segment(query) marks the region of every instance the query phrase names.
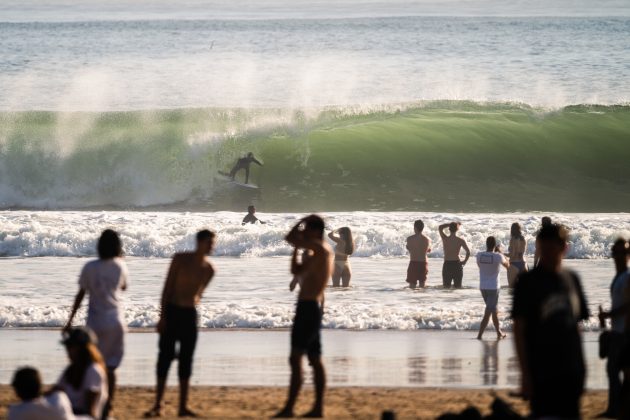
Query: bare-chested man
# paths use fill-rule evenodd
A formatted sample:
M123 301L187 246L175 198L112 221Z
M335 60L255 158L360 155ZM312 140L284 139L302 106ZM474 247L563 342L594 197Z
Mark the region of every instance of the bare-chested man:
M438 229L443 243L444 255L444 261L442 273L443 283L443 288L451 288L451 284L455 288L461 288L463 277L463 267L467 262L470 256L470 251L467 244L464 239L460 238L456 234L461 225L459 222L453 222L440 225ZM465 257L463 261L460 258L460 253L462 249L465 251ZM447 227L450 232L449 236L445 234L444 231Z
M159 341L159 353L157 367L157 388L155 405L150 411L146 413L145 417L161 417L162 402L168 373L171 363L176 357L179 359L178 372L180 386L179 417L196 417L195 413L188 409L187 402L189 383L192 371L192 361L197 338L197 317L196 306L199 302L203 293L215 274L215 270L207 257L213 251L215 234L207 230L202 230L195 235L197 240L195 252L179 253L174 256L169 270L162 294L160 318L157 327L160 336ZM179 342L179 356L175 350L176 342Z
M302 417L318 418L323 416L323 402L326 380L324 367L321 360L320 332L322 316L320 303L323 299L324 290L333 270L333 251L323 238L324 230L324 221L318 216L312 215L303 219L291 230L286 239L293 247L307 250L310 256L300 264L292 259L292 273L301 277L301 286L299 294L291 337L291 353L290 357L291 375L288 398L285 407L274 417L279 418L289 418L294 417L293 409L302 384L302 356L306 354L313 369L316 395L316 399L312 410Z
M428 271L427 255L431 250L431 241L427 236L423 235L424 225L423 220L416 220L414 223L414 228L415 234L408 237L406 247L410 255L410 260L407 272L407 281L413 290L415 287L417 282L419 287L425 287Z

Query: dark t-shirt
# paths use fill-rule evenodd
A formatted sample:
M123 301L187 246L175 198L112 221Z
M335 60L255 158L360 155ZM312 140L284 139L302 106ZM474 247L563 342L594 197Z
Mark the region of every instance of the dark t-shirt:
M543 270L540 266L531 271L523 273L519 276L514 293L512 313L512 318L522 318L525 322L525 350L534 389L553 389L558 386L567 387L583 387L585 371L580 334L578 328L578 322L589 318L588 308L579 279L575 273L565 271L561 274Z

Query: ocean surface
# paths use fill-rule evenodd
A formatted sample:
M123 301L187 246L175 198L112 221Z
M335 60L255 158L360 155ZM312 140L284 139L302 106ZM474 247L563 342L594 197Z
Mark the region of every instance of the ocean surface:
M257 1L189 0L175 3L155 0L128 2L7 0L0 8L0 209L169 209L202 211L239 210L253 201L262 210L277 212L334 211L428 211L495 212L499 211L624 212L630 208L630 177L626 176L630 152L630 3L623 1L394 1ZM252 179L259 190L242 189L215 179L218 170L229 170L236 158L252 150L266 165L253 168Z

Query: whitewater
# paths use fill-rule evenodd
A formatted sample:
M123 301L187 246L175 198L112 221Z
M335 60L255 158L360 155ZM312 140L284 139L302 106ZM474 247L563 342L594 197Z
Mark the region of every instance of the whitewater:
M439 288L442 252L436 230L438 224L458 219L474 254L482 249L486 237L494 234L506 248L510 223L523 224L531 263L534 234L544 214L572 228L567 265L581 274L592 312L606 301L613 268L607 253L616 236L630 236L630 83L628 44L630 5L623 1L496 2L489 0L435 2L359 0L335 1L255 1L187 0L171 4L156 0L128 2L6 0L0 6L0 328L54 328L64 325L76 289L79 270L95 253L95 241L103 228L120 231L132 279L124 300L126 325L146 331L155 327L158 299L171 254L193 247L194 232L207 226L218 234L215 262L219 273L200 305L200 325L208 329L274 329L290 327L296 296L289 291L287 231L304 213L321 212L331 227L351 226L357 241L352 289L328 291L325 329L475 330L483 309L474 261L466 266L463 290L449 291ZM436 245L430 255L429 289L412 291L405 287L406 253L404 242L419 217ZM251 150L265 165L251 169L257 190L244 190L216 179L216 172L228 170L237 158ZM266 225L240 226L245 208L254 203ZM503 326L509 330L510 290L503 289L499 306ZM585 328L598 327L593 317Z

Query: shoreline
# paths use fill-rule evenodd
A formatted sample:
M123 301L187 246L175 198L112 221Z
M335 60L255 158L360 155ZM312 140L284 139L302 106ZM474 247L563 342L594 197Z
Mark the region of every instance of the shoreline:
M447 412L459 412L470 406L476 407L484 415L489 414L494 393L524 416L528 411L525 401L509 396L509 390L504 389L490 390L477 389L427 388L420 389L377 387L330 387L326 393L325 414L327 418L342 419L350 418L379 419L383 410L394 410L398 419L431 419ZM286 387L202 386L192 386L189 406L203 418L269 418L280 409L286 396ZM114 416L118 419L137 419L152 406L154 395L154 388L149 386L122 386L117 389ZM607 396L606 391L587 391L582 401L582 413L584 418L592 418L605 409ZM164 419L176 418L177 387L169 386L166 392L165 398ZM313 400L312 385L306 383L296 406L296 416L307 412ZM13 391L8 385L0 385L0 418L5 418L8 405L16 401Z

